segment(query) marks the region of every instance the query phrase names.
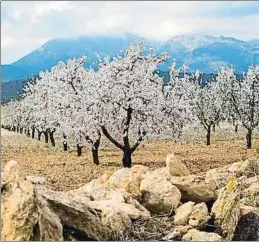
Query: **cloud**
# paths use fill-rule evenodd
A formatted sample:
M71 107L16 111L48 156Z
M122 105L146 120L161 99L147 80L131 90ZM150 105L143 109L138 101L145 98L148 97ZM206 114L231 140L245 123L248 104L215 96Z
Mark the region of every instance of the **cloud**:
M259 38L259 2L188 2L184 1L178 2L161 1L151 2L146 1L134 2L94 1L78 2L74 1L30 2L15 2L11 1L9 2L2 2L1 17L1 46L2 52L1 59L2 63L11 63L43 45L47 41L53 38L62 37L72 37L82 35L122 35L125 31L148 38L164 41L178 34L192 34L199 33L230 36L244 40Z

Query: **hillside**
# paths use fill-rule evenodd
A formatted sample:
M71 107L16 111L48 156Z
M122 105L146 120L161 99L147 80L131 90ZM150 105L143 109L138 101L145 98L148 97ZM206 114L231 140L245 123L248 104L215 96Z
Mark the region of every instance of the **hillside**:
M18 98L18 93L22 93L23 86L26 81L27 80L14 80L16 81L2 82L1 83L1 102L2 104L7 102L11 100L13 98Z
M6 82L21 79L23 79L27 78L30 74L30 72L16 66L12 65L1 65L1 80L2 82Z

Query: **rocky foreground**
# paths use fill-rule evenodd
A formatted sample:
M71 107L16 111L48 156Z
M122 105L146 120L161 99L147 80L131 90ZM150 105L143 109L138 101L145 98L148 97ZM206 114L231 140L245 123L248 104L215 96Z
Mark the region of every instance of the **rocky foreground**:
M212 241L229 240L259 240L259 159L252 157L245 161L237 162L222 168L209 170L205 176L192 175L186 167L172 154L167 156L165 167L152 171L147 167L139 165L118 170L112 174L105 173L100 177L75 190L64 192L52 191L44 186L45 181L43 177L28 176L26 180L18 176L19 164L15 161L8 162L2 174L1 192L2 196L1 216L2 228L2 240L41 240L45 241L56 240L152 240Z

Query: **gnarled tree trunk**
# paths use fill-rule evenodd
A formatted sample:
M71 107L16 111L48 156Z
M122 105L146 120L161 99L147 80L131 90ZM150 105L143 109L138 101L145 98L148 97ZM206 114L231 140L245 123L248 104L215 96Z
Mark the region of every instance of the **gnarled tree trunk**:
M43 132L45 139L45 143L48 143L49 138L48 133L49 132L45 131Z
M81 144L77 144L77 156L81 156L82 154L82 145Z
M42 131L39 131L38 129L38 138L39 142L41 139Z
M48 131L50 140L52 147L55 147L55 141L54 137L55 129L52 131Z
M35 137L35 127L32 127L32 139L36 138Z
M126 168L130 168L132 163L131 154L132 154L130 148L125 148L123 152L123 157L122 162L124 167Z
M207 140L206 143L208 147L211 143L211 126L210 124L207 128L207 137L206 135Z
M124 144L123 145L118 142L112 137L104 126L101 126L103 134L116 146L123 151L123 155L122 162L124 167L126 168L130 168L132 163L131 155L132 155L139 145L143 139L143 138L146 134L144 130L141 134L140 128L139 131L139 137L133 147L130 147L129 138L128 133L130 125L131 117L133 110L133 109L129 107L130 108L125 109L127 112L127 117L124 124L123 136L123 140Z
M248 129L248 131L246 137L246 141L247 149L251 149L252 147L252 129Z
M101 133L98 129L97 133L98 131L98 136L96 140L94 142L89 136L85 136L87 142L90 144L92 153L93 163L97 165L99 165L99 156L98 154L99 148L101 137Z

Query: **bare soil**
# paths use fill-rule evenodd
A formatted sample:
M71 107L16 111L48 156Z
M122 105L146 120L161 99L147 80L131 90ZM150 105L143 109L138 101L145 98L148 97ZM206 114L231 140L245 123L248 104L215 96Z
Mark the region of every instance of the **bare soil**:
M54 148L44 142L29 138L23 135L1 129L1 146L2 170L8 160L17 160L20 165L20 175L24 177L28 175L43 176L47 179L47 186L55 190L64 191L75 189L100 176L105 172L112 172L122 167L122 152L114 147L106 148L100 151L100 165L97 166L92 163L92 155L90 150L85 148L82 157L77 157L76 150L71 150L66 152L62 151L61 142ZM168 140L144 143L133 155L133 165L140 164L150 167L150 169L155 169L165 166L165 161L166 155L173 153L186 165L193 174L201 174L210 169L220 167L237 161L244 160L256 154L256 148L259 147L259 140L258 136L253 139L253 149L245 149L244 134L236 135L229 135L230 139L223 140L226 135L224 129L212 138L212 146L205 146L205 140L195 135L190 135L196 139L188 138L186 142L177 144ZM218 134L224 134L222 137Z

